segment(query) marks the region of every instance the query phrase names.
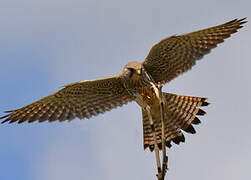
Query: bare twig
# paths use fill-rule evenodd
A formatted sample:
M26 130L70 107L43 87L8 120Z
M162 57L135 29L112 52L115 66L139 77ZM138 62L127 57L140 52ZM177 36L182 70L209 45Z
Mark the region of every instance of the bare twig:
M161 140L162 144L162 169L161 178L164 180L165 175L167 170L167 157L166 153L165 136L165 108L163 99L162 94L162 84L158 83L159 99L160 105L160 109L161 125L162 125L161 128L162 134L161 132L162 138L161 136L162 142Z

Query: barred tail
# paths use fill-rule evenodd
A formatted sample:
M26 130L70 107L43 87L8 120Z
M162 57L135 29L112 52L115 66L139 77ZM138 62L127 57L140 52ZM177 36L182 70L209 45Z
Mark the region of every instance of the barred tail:
M171 146L171 142L178 144L181 142L185 142L185 138L182 132L182 130L186 132L194 134L196 132L192 124L196 125L202 123L197 116L204 115L207 113L199 108L203 106L208 106L207 98L186 96L168 93L163 93L163 99L165 103L165 114L166 112L165 126L166 146L170 148ZM142 109L143 123L144 148L145 150L148 146L152 152L154 148L154 141L152 131L146 110ZM161 124L160 120L153 119L155 131L157 136L157 142L161 150Z

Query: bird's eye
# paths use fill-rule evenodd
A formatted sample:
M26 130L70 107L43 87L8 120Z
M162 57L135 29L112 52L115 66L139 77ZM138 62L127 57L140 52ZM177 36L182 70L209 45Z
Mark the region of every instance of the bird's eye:
M136 72L138 75L141 75L141 71L142 73L141 69L137 69Z

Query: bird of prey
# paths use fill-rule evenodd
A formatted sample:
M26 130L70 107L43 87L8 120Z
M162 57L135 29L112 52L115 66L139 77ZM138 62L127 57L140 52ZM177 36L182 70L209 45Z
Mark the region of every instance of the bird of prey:
M129 102L136 101L140 106L142 110L143 127L144 149L148 147L152 151L154 148L153 132L151 128L149 119L147 115L146 107L150 107L151 113L153 119L155 131L157 135L157 142L161 144L161 132L160 111L153 88L160 84L164 84L169 82L176 77L192 68L196 63L196 61L200 59L212 49L229 37L246 23L245 18L241 19L235 19L224 24L187 34L171 36L162 40L153 46L143 62L130 62L123 68L122 72L115 76L99 79L81 81L67 85L62 89L37 101L16 110L6 111L7 115L1 117L3 123L7 122L12 123L16 122L18 123L29 122L60 121L71 120L75 118L83 119L91 117L123 105ZM171 142L178 144L185 141L183 131L194 134L195 132L193 125L201 123L197 116L204 115L206 112L199 108L208 105L207 98L199 97L186 96L162 92L165 109L165 143L167 147L171 147Z

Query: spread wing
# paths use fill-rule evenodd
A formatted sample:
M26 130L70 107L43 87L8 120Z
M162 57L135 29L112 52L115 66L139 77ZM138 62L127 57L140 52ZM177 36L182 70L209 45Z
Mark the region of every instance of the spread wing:
M165 39L154 45L151 49L148 55L143 63L143 66L156 82L166 83L170 81L178 75L191 69L198 59L202 58L205 54L209 53L211 49L216 48L217 44L221 43L232 34L236 32L240 28L242 24L246 23L245 18L241 19L236 19L221 25L190 33L182 35L176 36L172 36Z
M10 113L0 118L5 120L1 123L7 122L11 123L15 122L22 123L26 121L29 122L33 122L35 121L42 122L47 120L51 122L52 121L59 120L60 121L71 120L77 117L80 119L85 118L89 118L122 105L133 100L124 87L119 77L114 76L109 78L86 81L70 84L65 87L57 92L52 94L33 103L19 109L6 112Z

